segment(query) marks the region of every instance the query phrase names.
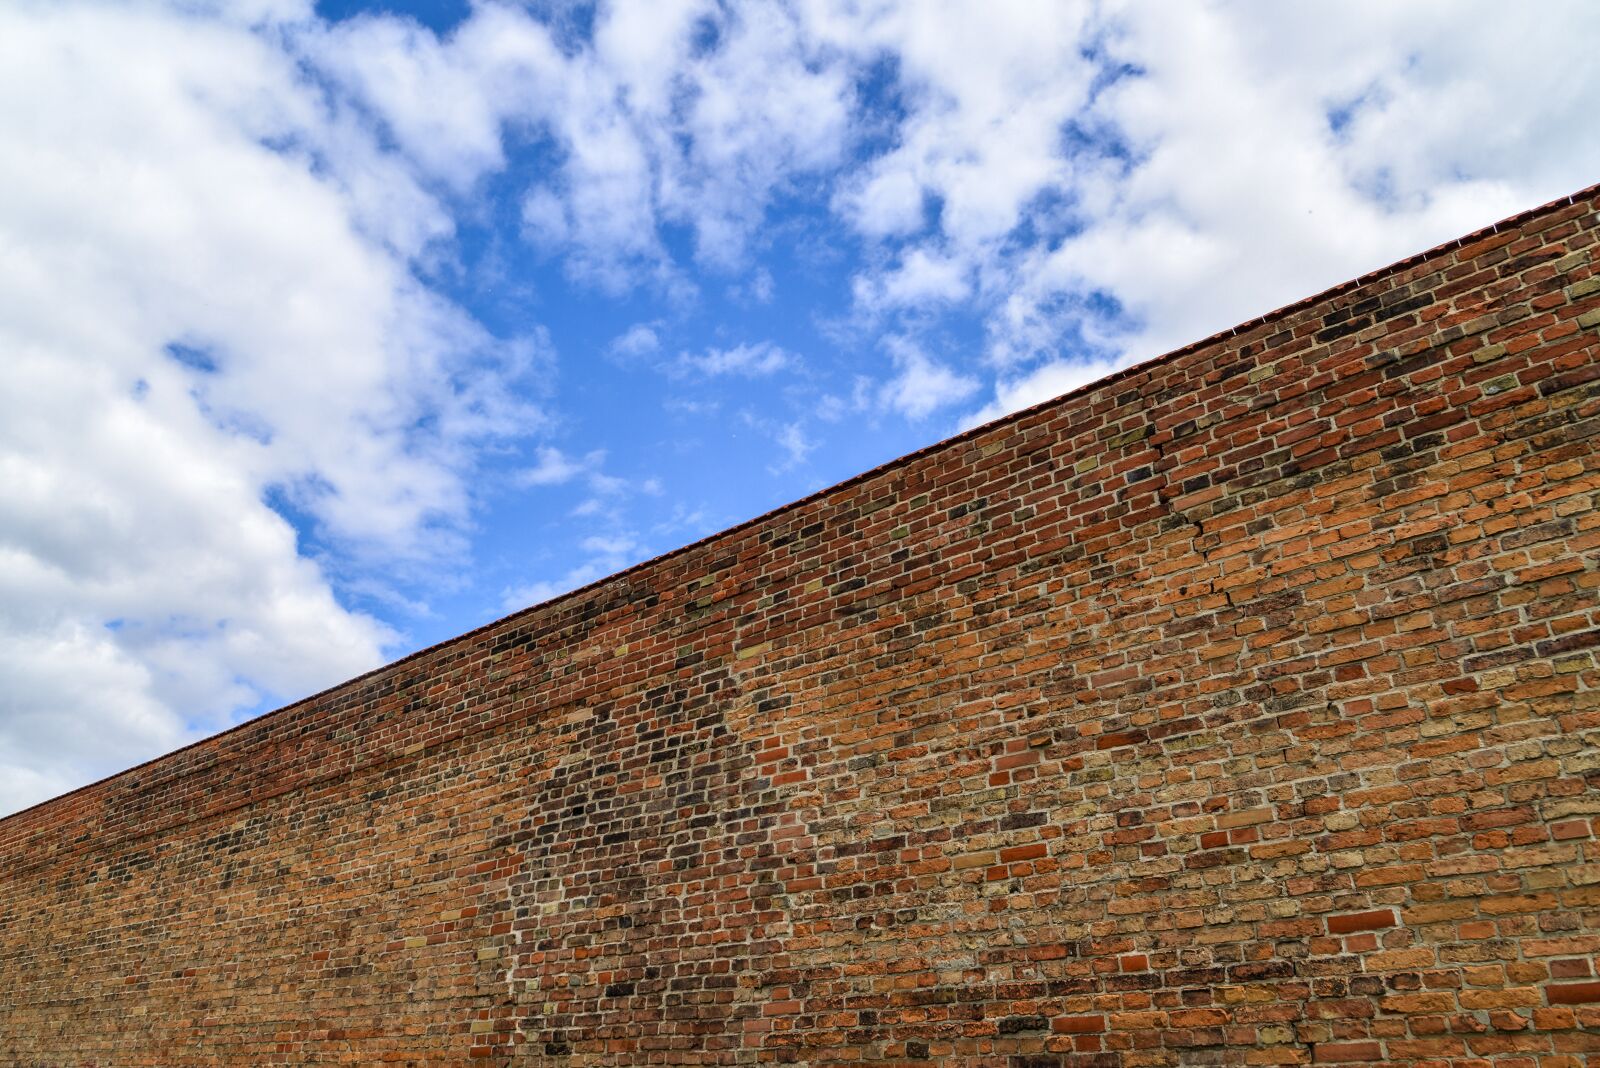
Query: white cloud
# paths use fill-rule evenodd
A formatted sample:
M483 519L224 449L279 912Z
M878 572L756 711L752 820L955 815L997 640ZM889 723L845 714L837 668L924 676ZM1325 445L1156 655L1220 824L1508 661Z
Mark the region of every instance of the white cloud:
M543 447L538 450L539 462L534 468L520 472L516 481L523 486L550 486L581 480L588 495L570 510L569 515L576 518L601 517L614 525L622 522L626 505L639 495L657 496L664 492L659 478L632 479L607 473L603 468L606 456L605 450L594 450L576 461L555 448Z
M968 276L971 266L964 257L944 255L927 248L913 248L896 267L885 271L858 275L853 282L854 298L859 305L872 310L900 307L917 307L932 304L952 304L965 300L971 292Z
M827 169L841 161L849 132L853 93L850 72L813 40L786 4L755 0L731 9L715 21L720 46L688 63L687 150L677 157L663 154L663 204L669 216L687 219L695 228L700 256L715 264L734 265L742 258L749 234L759 224L773 193L797 175Z
M897 366L897 374L880 388L880 403L911 419L922 419L938 409L965 399L978 390L981 384L973 377L959 374L930 358L921 347L907 338L892 336L884 340Z
M625 492L629 487L629 482L624 478L608 475L602 472L597 471L590 475L589 482L590 488L595 492L603 495L612 496Z
M871 317L962 304L986 317L986 360L999 381L988 415L1028 402L1068 380L1168 350L1592 181L1600 171L1600 140L1592 135L1592 101L1600 86L1600 26L1575 2L1544 8L1538 21L1505 4L1316 5L985 4L981 8L815 0L802 6L809 33L858 59L893 56L899 102L906 111L882 150L841 181L834 203L843 218L885 251L852 284L858 309Z
M512 402L501 386L533 351L500 344L413 278L409 263L452 229L448 215L346 115L333 111L288 55L242 25L143 8L54 3L0 8L0 97L29 104L0 110L0 485L0 802L3 811L174 747L269 696L298 696L378 664L396 636L371 617L345 608L269 498L292 502L350 560L427 561L455 551L471 502L463 479L476 442L531 426L535 413ZM172 342L206 354L186 365L168 353Z
M587 563L565 571L559 578L548 580L538 580L503 590L501 596L502 608L509 613L540 604L587 585L611 573L602 563Z
M572 237L572 226L563 198L550 188L534 187L525 196L522 206L523 235L526 240L537 247L553 252L559 251Z
M502 608L513 611L546 601L620 571L646 557L649 552L632 531L618 528L606 533L587 536L580 541L579 548L589 557L585 562L566 570L558 578L533 581L502 590Z
M1003 364L1045 355L1074 324L1091 330L1091 340L1147 356L1182 344L1578 185L1577 175L1542 189L1505 183L1503 161L1480 151L1441 151L1431 156L1441 168L1421 181L1407 183L1393 166L1411 140L1491 141L1533 106L1513 90L1494 113L1462 114L1448 103L1473 94L1453 91L1410 114L1415 128L1402 130L1390 122L1381 140L1361 133L1405 100L1426 92L1411 56L1440 52L1465 68L1514 58L1496 39L1498 15L1487 10L1468 40L1436 31L1462 19L1412 20L1386 8L1365 8L1359 21L1292 4L1271 14L1220 7L1190 7L1158 17L1133 5L1120 11L1108 49L1144 71L1103 92L1091 112L1095 124L1119 132L1134 152L1131 170L1086 168L1072 189L1083 207L1084 229L1053 249L1035 246L1007 266L1006 298L992 324L992 355ZM1099 317L1083 300L1096 292L1115 298L1139 329L1130 337L1093 337ZM1344 137L1332 130L1329 113L1337 103L1365 96Z
M973 427L1070 392L1106 376L1126 366L1127 361L1111 360L1063 361L1043 364L1020 376L1001 379L996 388L994 400L962 421L962 429Z
M775 444L781 452L779 458L768 464L766 470L770 475L777 476L786 474L804 465L812 453L816 450L818 443L807 433L804 420L798 419L787 422L769 417L751 409L740 411L738 418L743 426L755 431Z
M1507 5L1378 4L1187 5L1179 11L1127 3L804 0L796 5L614 2L598 9L593 42L564 48L527 12L484 4L449 39L364 19L325 35L324 57L430 169L457 186L500 164L495 130L543 130L561 149L554 173L530 187L524 209L530 240L567 250L569 268L615 290L648 278L683 295L693 289L660 240L664 226L688 225L704 263L739 264L772 199L808 175L830 175L835 211L878 251L851 286L859 310L879 316L963 307L985 316L989 369L1010 384L1041 364L1155 354L1590 180L1600 159L1589 129L1597 30L1579 3L1555 4L1535 23ZM867 114L856 102L856 78L886 60L899 119ZM848 153L868 133L881 148L854 160Z
M607 348L607 353L624 360L634 359L655 354L660 348L660 340L653 324L641 323L635 325L612 341Z
M703 0L619 0L598 9L592 41L564 51L548 28L526 12L495 3L483 4L445 40L413 25L397 27L392 20L360 19L303 35L306 49L386 122L406 151L442 180L462 189L501 165L503 131L537 131L553 138L560 151L554 176L530 188L522 208L528 238L541 246L564 249L571 272L614 291L646 279L681 291L686 284L660 239L664 224L690 226L701 262L732 268L743 261L748 240L775 194L800 173L824 170L840 162L849 135L852 86L849 69L817 46L786 4L762 0L726 7ZM716 47L701 49L696 36L713 33Z
M408 19L361 17L326 31L310 30L302 40L325 68L336 72L368 98L385 102L382 113L395 138L406 146L409 156L430 173L463 190L480 176L504 165L499 116L489 95L494 90L481 71L467 66L428 29ZM503 25L497 12L487 16ZM526 65L539 70L537 59ZM548 57L544 66L552 65L555 57Z
M770 304L775 296L776 284L771 272L765 268L756 268L750 275L748 283L729 286L729 296L740 303Z
M625 85L589 48L568 57L549 29L527 12L491 2L480 6L444 40L416 25L397 30L392 19L360 18L329 27L309 26L297 36L297 45L384 121L406 154L438 179L464 189L501 164L506 129L545 131L557 139L565 156L552 180L531 184L522 207L527 238L549 250L567 252L569 270L610 290L624 289L640 277L659 276L667 264L656 230L653 166L649 147L619 99ZM681 10L663 4L654 30L668 46L689 31ZM646 97L659 88L648 81L661 68L647 65L627 87Z
M769 472L775 474L785 473L803 464L816 447L816 443L806 434L801 423L791 422L778 428L775 435L775 440L785 454L782 460L768 467Z
M860 169L838 196L839 209L866 235L889 236L921 229L925 197L935 198L939 206L938 227L949 240L970 254L1009 233L1028 200L1068 175L1069 162L1061 154L1062 125L1086 103L1096 69L1081 57L1090 5L1082 3L999 0L978 5L951 0L941 2L856 4L839 0L819 0L804 6L810 31L834 47L867 57L893 55L907 115L896 132L895 145Z
M580 547L587 552L609 556L623 556L635 550L638 546L636 539L630 534L613 534L609 535L595 535L584 538L580 543Z
M690 508L681 503L676 503L668 517L654 525L652 531L659 537L669 537L674 544L681 544L686 541L699 538L711 533L716 529L704 507Z
M698 418L715 415L721 410L721 402L714 400L702 400L668 396L663 402L663 408L674 415L681 417Z
M763 377L794 366L799 362L797 357L771 342L744 343L727 349L711 349L699 354L682 353L671 369L681 373L692 373L707 377L731 376Z
M521 486L543 486L564 484L581 475L593 473L598 477L605 477L597 474L605 458L604 450L592 451L579 458L570 457L560 449L545 446L537 448L535 465L515 473L513 477L514 483Z

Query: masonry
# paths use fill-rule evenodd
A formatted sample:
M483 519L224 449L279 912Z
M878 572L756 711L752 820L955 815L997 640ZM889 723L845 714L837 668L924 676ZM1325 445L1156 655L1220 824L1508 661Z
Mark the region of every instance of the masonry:
M1600 189L1590 189L897 462L752 522L479 630L141 767L0 821L0 1062L11 1065L952 1063L1014 1067L1385 1062L1407 1066L1576 1066L1600 1057L1600 448Z

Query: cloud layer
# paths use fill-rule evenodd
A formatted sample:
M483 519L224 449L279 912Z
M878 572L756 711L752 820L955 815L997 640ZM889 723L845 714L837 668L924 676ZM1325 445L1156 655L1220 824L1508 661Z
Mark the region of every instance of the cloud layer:
M458 549L470 502L462 478L476 442L509 431L530 409L501 388L522 355L422 286L408 265L452 223L408 173L328 103L285 53L248 27L148 10L65 5L0 11L0 98L33 103L0 112L0 547L0 809L23 804L178 744L268 697L297 696L380 663L393 632L375 617L343 607L286 513L296 513L350 569L366 558L420 560Z

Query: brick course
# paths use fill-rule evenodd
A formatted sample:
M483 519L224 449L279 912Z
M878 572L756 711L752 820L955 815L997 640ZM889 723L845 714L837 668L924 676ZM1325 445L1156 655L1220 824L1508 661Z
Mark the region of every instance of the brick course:
M1377 1063L1415 1066L1578 1066L1600 1055L1600 698L1600 449L1600 191L1588 190L910 457L708 540L452 641L146 765L0 821L0 1063L19 1065L956 1063L1005 1067Z

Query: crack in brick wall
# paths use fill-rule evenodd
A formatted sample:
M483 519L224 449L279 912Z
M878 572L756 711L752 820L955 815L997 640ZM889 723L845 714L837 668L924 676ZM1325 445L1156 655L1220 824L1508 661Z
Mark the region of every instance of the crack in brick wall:
M1600 1054L1600 571L1600 282L1596 193L1591 190L917 455L746 525L0 823L0 1063L17 1065L954 1063L1019 1068L1341 1063L1577 1066Z

